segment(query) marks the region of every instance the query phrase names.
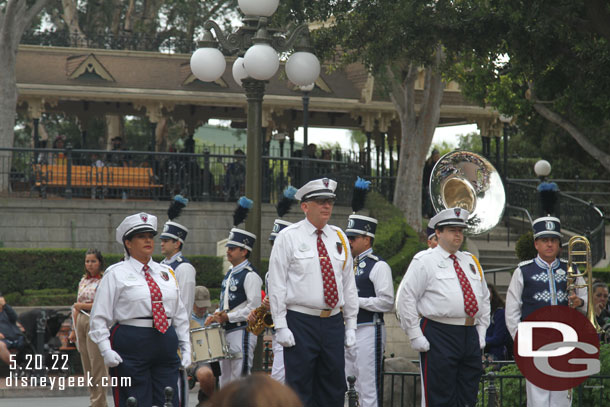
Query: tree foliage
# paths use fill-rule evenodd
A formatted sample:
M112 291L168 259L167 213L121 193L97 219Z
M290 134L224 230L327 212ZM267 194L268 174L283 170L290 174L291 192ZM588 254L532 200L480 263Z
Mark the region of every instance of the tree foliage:
M518 125L531 143L539 143L540 134L557 136L546 139L551 148L558 146L554 141L569 134L581 147L576 147L573 141L567 148L571 155L575 150L582 151L600 162L606 170L610 170L610 149L605 142L609 134L610 103L607 96L610 89L610 5L602 0L560 0L552 2L538 0L519 2L467 0L459 3L465 5L464 10L478 10L475 18L487 27L481 34L490 40L473 46L472 51L461 55L454 76L461 84L465 94L482 104L494 106L504 114L516 117ZM548 123L540 123L540 116Z

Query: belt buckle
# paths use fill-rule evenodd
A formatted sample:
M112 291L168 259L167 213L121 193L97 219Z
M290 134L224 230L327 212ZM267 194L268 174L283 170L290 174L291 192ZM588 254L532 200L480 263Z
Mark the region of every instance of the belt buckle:
M332 310L328 309L329 310L322 310L320 314L320 318L327 318L331 316L331 314Z
M465 321L465 326L473 326L475 321L474 317L468 316Z

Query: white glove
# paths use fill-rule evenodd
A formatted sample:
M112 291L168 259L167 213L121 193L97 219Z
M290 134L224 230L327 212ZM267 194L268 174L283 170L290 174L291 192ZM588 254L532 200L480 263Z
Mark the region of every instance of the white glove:
M192 359L190 346L187 346L187 344L183 344L185 345L180 346L181 361L182 368L186 368L192 364Z
M485 336L479 336L479 339L480 349L484 349L486 345L486 343Z
M101 354L104 360L105 365L109 367L115 367L124 361L122 359L118 353L111 349L108 349L104 351Z
M350 347L356 344L356 330L354 329L346 329L345 332L345 345L346 347Z
M279 328L276 332L276 339L278 343L284 347L291 347L295 345L295 340L293 335L289 328Z
M411 340L411 346L413 350L420 352L426 352L430 349L430 345L428 341L425 336L421 336Z

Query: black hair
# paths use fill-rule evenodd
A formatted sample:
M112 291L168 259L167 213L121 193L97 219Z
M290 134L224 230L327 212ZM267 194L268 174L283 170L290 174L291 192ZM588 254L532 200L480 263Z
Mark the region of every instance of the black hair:
M104 259L102 254L98 249L94 248L90 248L86 251L85 256L93 254L94 255L95 255L100 264L100 275L103 274L104 268ZM89 273L85 267L85 276L90 277L91 277Z
M502 298L495 287L493 283L487 283L488 287L491 293L491 313L493 313L499 308L504 308L505 306L505 302L503 298Z

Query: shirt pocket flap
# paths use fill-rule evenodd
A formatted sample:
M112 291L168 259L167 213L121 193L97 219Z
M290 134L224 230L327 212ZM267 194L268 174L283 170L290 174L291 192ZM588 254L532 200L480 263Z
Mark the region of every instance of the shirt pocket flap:
M318 255L317 254L314 250L301 251L299 250L294 253L294 257L298 260L301 260L310 259Z
M436 278L441 280L450 279L456 279L457 277L455 271L438 271L434 274Z

